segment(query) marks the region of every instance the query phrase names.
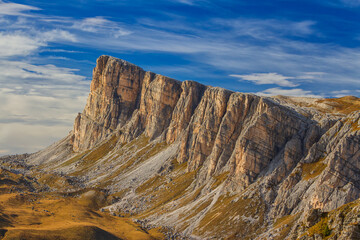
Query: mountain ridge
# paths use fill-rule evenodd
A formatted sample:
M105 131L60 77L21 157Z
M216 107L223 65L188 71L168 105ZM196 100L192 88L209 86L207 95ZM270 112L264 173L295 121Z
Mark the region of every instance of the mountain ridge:
M309 229L320 221L322 215L318 213L313 225L306 223L308 214L315 209L320 212L326 213L359 198L360 190L360 113L356 100L340 99L335 103L346 102L346 108L334 104L333 100L319 99L297 99L286 97L264 97L207 86L191 81L182 82L144 70L136 65L108 56L100 56L94 69L90 92L84 111L76 117L73 131L64 139L41 151L26 157L25 163L45 171L61 173L74 178L74 188L98 187L106 190L112 203L102 208L113 213L143 219L149 224L156 226L170 226L192 238L218 238L223 237L249 239L283 239L276 222L285 217L292 218L291 224L280 228L287 233L287 239L295 239L301 236L305 239L312 239ZM348 233L333 227L335 240Z

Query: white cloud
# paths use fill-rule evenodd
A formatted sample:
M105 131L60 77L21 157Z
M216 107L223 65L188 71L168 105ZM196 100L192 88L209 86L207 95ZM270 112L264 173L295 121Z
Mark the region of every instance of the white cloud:
M27 11L37 10L41 10L39 8L27 5L12 3L7 3L0 1L0 15L4 15L21 16L30 16L29 14L23 13Z
M117 23L100 16L96 17L88 18L86 18L80 21L76 21L73 25L72 28L78 29L85 32L98 33L110 33L116 38L117 38L121 36L125 36L131 34L132 32L127 30L122 27Z
M48 42L61 42L65 41L76 42L76 37L72 34L64 30L54 29L54 30L43 32L38 33L34 35L28 32L19 31L9 32L0 32L0 58L5 58L17 56L27 56L36 52L42 47L48 46Z
M76 74L76 69L62 68L51 65L34 65L26 62L1 60L0 65L0 143L1 149L7 150L6 154L10 154L26 152L33 152L45 147L51 143L62 138L71 130L76 113L82 110L85 104L89 89L89 82L82 76Z
M0 57L24 56L26 56L34 52L40 47L45 45L45 43L20 32L10 33L4 33L0 32Z
M283 76L283 75L276 73L253 73L255 74L245 75L232 74L229 76L240 78L239 82L240 81L244 81L242 80L250 81L258 85L267 84L273 84L286 87L294 87L299 85L293 83L288 79L294 79L294 77Z
M311 91L307 91L302 89L296 88L298 89L289 89L273 88L269 88L271 89L267 89L261 92L257 92L256 94L258 95L267 96L271 96L282 95L286 96L303 97L307 97L320 98L323 96L313 94Z
M65 43L71 46L94 49L116 53L142 52L153 53L159 52L175 54L191 64L187 66L170 66L178 73L193 76L198 74L198 78L210 77L214 78L213 72L209 68L229 73L257 73L246 75L232 75L257 84L274 84L284 87L298 87L294 89L271 88L259 93L265 95L318 96L304 89L303 82L307 83L306 89L316 88L323 84L329 89L334 89L334 86L341 85L341 89L358 89L358 76L360 76L360 48L349 48L297 40L317 34L315 21L295 21L268 19L208 19L203 22L187 22L183 16L167 15L172 21L145 21L139 17L135 23L120 23L106 17L93 17L80 20L69 17L37 15L27 15L27 11L41 10L35 7L17 4L7 6L6 12L3 4L0 0L0 21L7 21L3 28L8 32L0 32L0 57L9 59L13 57L11 61L0 61L0 101L4 106L0 106L0 148L15 153L15 147L26 149L26 144L35 148L49 144L45 140L50 130L56 138L62 137L72 125L74 116L72 115L83 108L88 90L88 82L84 82L85 78L76 73L76 69L62 68L52 65L36 65L32 57L41 51L50 51L47 47L52 43ZM6 138L11 139L11 133L3 134L6 129L15 133L11 144L4 146ZM149 61L149 68L156 69L159 73L169 70L164 67L160 68ZM193 5L207 1L177 0L183 4ZM16 138L22 137L29 142L16 145ZM11 23L13 17L7 17L3 14L18 16L16 23ZM34 139L34 143L25 139ZM40 54L40 59L44 60Z
M1 71L0 79L0 83L5 84L10 79L14 81L25 82L32 80L31 84L34 84L34 82L51 84L52 86L62 84L71 84L75 83L80 84L86 78L83 76L75 74L76 69L63 68L48 64L49 65L34 65L29 63L17 61L10 61L2 60L0 63L0 73Z
M49 42L68 41L73 42L77 42L77 39L75 35L67 31L59 29L53 29L53 30L45 32L40 34L42 39L45 41Z
M54 142L59 140L66 136L66 135L71 129L71 127L66 125L55 126L48 126L40 124L33 125L29 125L21 123L15 123L1 124L0 122L0 144L2 148L0 152L0 155L12 154L31 153L42 149Z
M0 96L0 131L0 146L5 151L3 154L13 153L33 152L41 149L47 146L51 143L64 137L72 128L76 113L82 110L86 102L86 97L88 93L88 86L83 86L75 83L66 85L49 85L24 84L20 85L9 82L6 89L1 81Z
M338 90L336 91L332 91L331 94L336 97L341 97L346 96L351 94L351 91L349 90Z
M311 20L297 21L293 21L270 19L256 19L240 18L236 19L214 19L211 24L220 25L229 28L226 30L231 32L234 36L249 36L256 39L263 40L274 40L281 39L282 37L287 35L292 36L307 36L315 33L312 26L316 25L316 22Z
M308 80L319 79L323 77L326 73L322 72L305 72L304 74L296 77L296 79L301 79Z

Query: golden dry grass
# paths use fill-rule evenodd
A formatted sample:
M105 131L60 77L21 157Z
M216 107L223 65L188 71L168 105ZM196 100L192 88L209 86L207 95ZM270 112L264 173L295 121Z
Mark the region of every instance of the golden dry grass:
M229 174L228 170L227 172L222 173L219 175L214 177L215 181L212 185L211 188L211 189L215 189L216 188L228 178Z
M9 222L1 227L7 231L4 239L21 239L26 234L26 239L157 239L143 230L129 219L117 217L94 210L98 205L98 193L89 193L85 193L79 198L62 198L58 196L46 194L37 196L33 194L23 194L22 196L18 194L6 194L0 195L0 199L2 218ZM161 232L153 230L155 236L161 236Z
M12 194L13 185L8 182L20 185L28 184L21 175L15 174L5 170L0 170L0 179L5 180L0 183L1 187L9 190L0 195L0 238L5 239L24 239L28 240L49 239L107 239L164 239L160 229L154 229L149 233L143 230L130 219L112 216L107 213L98 211L98 209L106 204L107 199L105 193L99 190L93 189L84 190L73 194L49 193L32 193L25 190L21 193L14 191Z
M322 173L324 169L325 169L327 165L325 163L324 164L322 159L319 160L319 161L312 163L304 163L302 166L302 177L304 180L308 180L314 178Z
M359 98L352 96L344 96L346 97L336 98L322 99L317 101L317 103L323 103L330 106L330 109L325 109L319 108L326 112L329 111L335 113L349 114L355 111L359 111L360 109L360 98ZM316 109L316 106L312 106L315 107Z
M283 239L289 234L292 227L298 218L299 218L300 214L295 214L297 215L288 215L281 217L277 219L276 220L274 224L274 228L278 228L280 229L279 234L275 238L280 240Z
M253 236L242 237L241 239L252 239L256 234L260 233L263 226L264 220L265 205L259 196L254 196L251 198L244 199L233 196L221 196L212 207L205 215L200 222L199 226L195 229L194 233L195 235L204 236L209 232L213 233L218 238L226 235L230 236L226 239L240 239L237 235L239 233L248 233L252 232ZM244 219L254 219L254 221L244 221ZM239 219L236 221L233 219Z

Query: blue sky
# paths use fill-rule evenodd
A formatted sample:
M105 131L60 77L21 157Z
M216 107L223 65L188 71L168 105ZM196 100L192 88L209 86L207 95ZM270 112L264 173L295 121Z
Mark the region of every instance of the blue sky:
M106 54L125 59L148 70L181 80L195 80L207 85L218 86L236 91L256 93L263 95L284 95L318 97L338 97L346 95L360 96L360 0L306 0L238 1L182 0L166 1L116 0L88 1L84 0L62 1L42 1L38 0L18 1L0 1L0 109L0 155L13 153L32 152L42 148L66 135L71 129L76 113L82 111L89 91L92 69L98 56Z

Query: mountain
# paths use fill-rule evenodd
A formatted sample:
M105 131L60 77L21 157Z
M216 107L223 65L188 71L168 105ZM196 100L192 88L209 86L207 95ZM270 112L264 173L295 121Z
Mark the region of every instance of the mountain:
M143 69L126 61L108 56L100 56L94 69L89 96L84 110L76 117L73 129L67 137L43 150L30 155L2 158L3 164L9 164L15 170L14 164L22 164L21 172L25 175L31 175L36 183L42 183L45 192L67 192L71 194L91 189L95 195L102 193L105 200L93 207L120 217L131 218L145 229L160 229L168 238L235 239L359 239L360 233L360 194L360 99L351 96L334 99L299 98L282 96L262 97L251 94L235 92L190 81L181 82Z

